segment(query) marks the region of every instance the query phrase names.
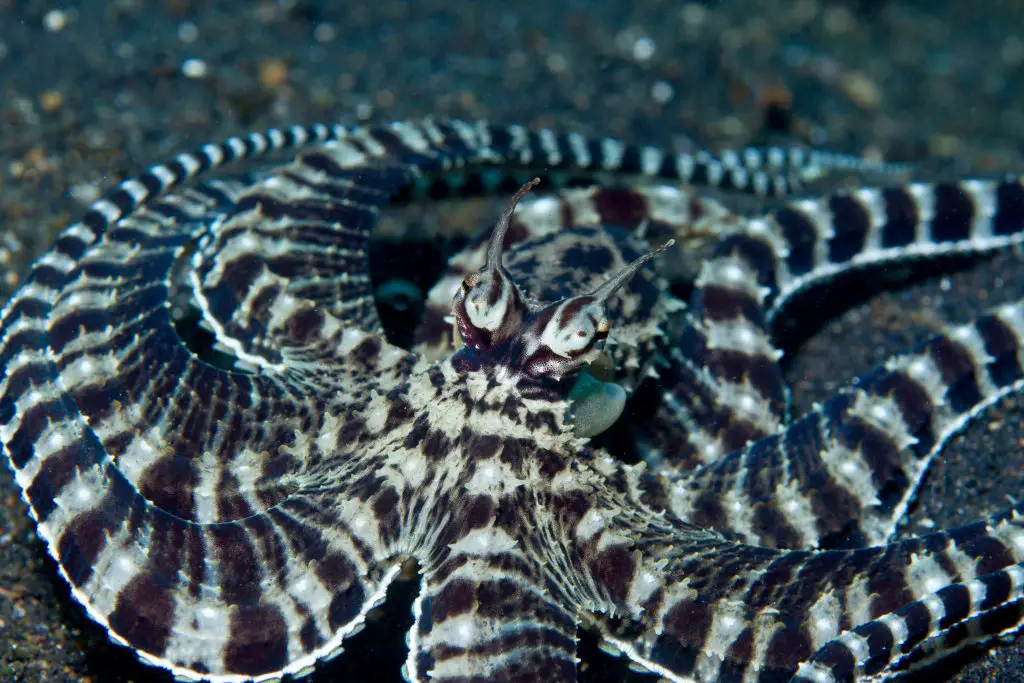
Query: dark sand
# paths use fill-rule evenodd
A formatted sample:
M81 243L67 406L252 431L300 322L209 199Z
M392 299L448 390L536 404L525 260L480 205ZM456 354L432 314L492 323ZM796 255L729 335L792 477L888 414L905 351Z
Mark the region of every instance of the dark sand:
M699 3L587 1L484 3L468 0L357 3L156 1L62 2L0 0L0 200L7 259L1 299L57 231L102 189L173 152L234 133L294 122L458 116L609 134L643 142L720 147L772 141L811 143L837 150L921 162L925 178L1020 169L1024 138L1024 38L1024 7L1019 2L750 0ZM36 538L10 475L0 481L0 681L148 681L156 678L82 615ZM946 323L968 320L987 306L1024 295L1021 258L1006 254L947 278L937 277L856 304L823 327L819 308L795 316L798 342L787 349L799 406L827 397L845 382ZM903 532L911 534L966 522L1005 506L1021 493L1024 474L1022 408L1009 399L985 414L936 463ZM310 681L391 681L399 679L412 585L399 585L387 612ZM916 680L1023 681L1024 638L955 657ZM583 681L653 680L596 651L593 638L583 638ZM192 79L182 74L186 59L191 61Z

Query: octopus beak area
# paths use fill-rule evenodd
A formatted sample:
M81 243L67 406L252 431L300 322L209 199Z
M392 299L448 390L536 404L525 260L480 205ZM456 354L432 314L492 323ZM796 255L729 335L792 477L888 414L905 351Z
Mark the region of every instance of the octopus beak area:
M453 301L453 309L455 332L465 345L474 350L486 349L500 344L518 333L528 310L521 293L502 263L502 255L505 239L515 207L524 196L541 181L536 177L518 190L501 216L489 240L485 263L482 269L470 275L464 280Z
M669 240L664 245L641 256L589 293L561 300L542 309L532 317L521 334L522 354L520 362L523 372L532 377L559 380L575 372L599 355L603 343L610 331L606 306L611 297L628 282L644 264L675 244L675 240Z

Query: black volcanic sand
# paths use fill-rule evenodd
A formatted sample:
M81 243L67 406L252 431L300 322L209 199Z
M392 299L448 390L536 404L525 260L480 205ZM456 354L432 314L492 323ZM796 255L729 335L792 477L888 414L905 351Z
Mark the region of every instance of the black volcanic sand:
M484 3L467 0L355 3L162 1L63 2L0 0L0 209L6 232L0 236L1 298L57 231L101 190L171 153L235 133L295 122L461 116L606 134L682 147L793 141L848 152L918 162L926 179L1020 169L1024 137L1023 5L1016 2L755 1L599 3L588 1ZM821 298L800 302L785 323L788 368L800 409L827 397L851 378L949 323L968 320L986 307L1024 295L1021 257L1007 255L958 265L956 275L915 272L911 282L870 298L852 295L879 274L840 283ZM35 536L11 477L2 476L0 491L0 681L147 681L160 679L83 616ZM912 534L966 522L1005 506L1021 492L1024 475L1022 407L1012 398L984 413L934 465L902 533ZM403 582L364 634L348 642L347 653L319 670L310 681L398 681L414 583ZM1008 644L955 656L916 680L1023 681L1024 638ZM597 651L593 636L583 636L581 681L654 680ZM446 221L472 226L493 216L493 210L453 205Z

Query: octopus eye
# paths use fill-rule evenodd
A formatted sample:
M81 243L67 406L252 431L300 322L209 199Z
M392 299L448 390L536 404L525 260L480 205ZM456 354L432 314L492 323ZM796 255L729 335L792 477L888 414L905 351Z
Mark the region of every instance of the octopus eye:
M557 380L580 369L587 362L594 359L599 352L598 345L606 339L610 330L610 323L606 316L606 305L611 296L627 283L645 263L674 244L675 240L670 240L663 245L643 255L612 276L590 293L567 298L549 305L545 312L536 316L534 325L524 333L531 339L522 366L525 373L534 376L546 376Z

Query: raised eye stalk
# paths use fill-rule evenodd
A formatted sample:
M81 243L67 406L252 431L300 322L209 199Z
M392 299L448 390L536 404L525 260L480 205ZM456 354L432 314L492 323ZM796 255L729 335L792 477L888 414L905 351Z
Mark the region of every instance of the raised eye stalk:
M537 377L544 376L559 379L578 370L585 364L595 359L600 350L600 344L607 338L610 328L606 307L611 297L632 278L641 267L657 255L675 244L675 240L669 240L660 247L641 256L617 273L613 275L591 292L563 299L547 306L530 317L520 335L524 350L522 368L524 373Z
M500 218L490 238L485 263L482 269L466 278L454 298L453 305L456 333L469 348L479 350L496 346L506 341L518 332L528 310L521 293L502 263L504 241L516 206L527 193L541 181L535 177L517 191Z

